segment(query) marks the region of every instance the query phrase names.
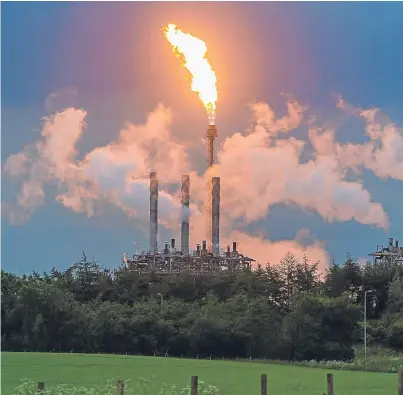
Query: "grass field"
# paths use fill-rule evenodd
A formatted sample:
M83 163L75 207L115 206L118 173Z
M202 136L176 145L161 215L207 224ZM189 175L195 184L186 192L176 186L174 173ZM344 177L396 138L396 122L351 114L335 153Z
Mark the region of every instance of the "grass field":
M217 386L225 395L251 395L260 393L260 375L266 373L268 378L268 391L270 395L323 395L326 391L326 374L328 370L301 367L290 365L265 364L242 362L197 360L111 355L29 353L9 353L5 352L1 354L2 376L1 394L11 395L22 379L28 379L45 382L47 387L65 383L76 387L80 386L102 388L108 379L130 379L133 383L143 379L151 380L154 376L153 388L159 389L164 383L176 385L179 389L189 384L191 375L197 375L201 381ZM389 395L397 393L397 374L344 371L334 371L335 395Z

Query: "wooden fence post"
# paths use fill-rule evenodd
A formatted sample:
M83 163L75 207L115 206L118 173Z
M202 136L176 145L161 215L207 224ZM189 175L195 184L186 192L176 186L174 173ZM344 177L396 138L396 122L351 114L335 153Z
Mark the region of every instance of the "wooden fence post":
M191 395L197 395L198 389L198 376L192 376L191 381Z
M403 370L398 373L398 395L403 395Z
M117 395L124 395L124 381L122 380L118 380L117 385Z
M45 390L45 383L43 382L38 382L37 390L38 394L43 394Z
M261 377L261 395L267 395L267 376L266 374L262 374Z
M327 375L327 394L330 395L334 395L334 387L333 374L329 373Z

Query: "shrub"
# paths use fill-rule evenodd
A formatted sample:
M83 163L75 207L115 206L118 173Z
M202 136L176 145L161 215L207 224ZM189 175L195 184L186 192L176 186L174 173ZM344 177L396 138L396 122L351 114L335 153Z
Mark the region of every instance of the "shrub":
M388 340L390 347L392 347L398 349L403 350L403 318L402 318L396 322L390 327L388 335Z
M191 390L190 386L180 389L176 388L175 386L165 385L161 388L153 388L150 381L143 379L131 387L129 380L125 382L124 395L191 395ZM116 395L116 386L117 380L109 380L102 389L87 387L76 387L64 384L59 385L52 387L45 388L45 395ZM37 383L30 380L24 380L21 385L14 389L13 395L37 395ZM208 385L201 381L199 381L198 394L205 395L220 395L221 393L218 388L212 385Z

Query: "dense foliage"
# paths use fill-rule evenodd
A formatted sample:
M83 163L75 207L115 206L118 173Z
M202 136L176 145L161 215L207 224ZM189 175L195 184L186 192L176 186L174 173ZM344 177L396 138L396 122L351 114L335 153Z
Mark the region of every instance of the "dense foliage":
M364 292L369 289L374 291L367 296L368 341L403 350L403 265L373 264L360 265L349 257L343 265L333 265L324 276L319 276L318 265L310 263L306 257L299 261L290 252L276 265L269 265L254 271L216 277L194 276L186 272L178 276L140 275L122 268L113 271L103 268L83 253L81 260L63 272L53 269L48 273L19 276L1 271L2 305L1 310L2 350L35 351L125 353L210 357L247 357L292 360L348 360L354 357L353 345L361 341Z

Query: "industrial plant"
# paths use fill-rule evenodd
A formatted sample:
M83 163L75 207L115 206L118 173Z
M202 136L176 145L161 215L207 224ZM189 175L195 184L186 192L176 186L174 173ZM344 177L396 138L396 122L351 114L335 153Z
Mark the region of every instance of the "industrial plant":
M393 238L389 238L388 247L381 244L377 245L376 252L371 253L368 255L373 257L373 263L383 263L394 264L398 263L403 264L403 247L399 247L399 242L397 239L394 244Z
M228 245L225 252L220 250L220 177L212 177L209 181L207 187L207 199L205 208L207 235L206 239L197 244L195 249L191 249L189 245L190 223L190 180L189 175L182 175L181 186L181 228L180 247L178 249L174 238L166 242L163 249L158 249L158 182L157 173L153 171L150 175L150 226L149 247L148 251L139 251L139 245L135 254L130 258L123 254L122 262L128 270L135 271L141 273L154 272L160 274L178 274L185 270L193 274L215 275L235 272L244 269L251 270L251 264L255 260L240 253L237 249L236 240L232 244L232 248ZM207 132L208 146L207 158L208 168L214 164L214 139L218 135L215 125L209 125Z
M141 251L137 243L136 253L129 257L124 253L122 259L122 263L126 269L140 273L179 274L184 271L199 275L215 275L232 273L242 270L251 270L251 265L255 260L240 253L237 249L237 243L233 240L232 247L226 246L226 251L220 250L220 177L211 177L206 186L206 199L204 208L206 232L206 239L197 244L195 249L191 249L189 244L190 222L190 180L189 175L182 175L181 184L181 226L180 245L178 249L175 237L165 243L163 248L158 249L158 183L157 172L151 171L149 189L150 193L149 214L150 224L149 249ZM373 257L374 263L403 264L403 247L399 247L398 239L394 245L394 238L389 238L389 246L377 245L377 251L368 255ZM207 165L209 170L214 164L214 145L215 139L218 135L216 125L210 124L207 130Z

